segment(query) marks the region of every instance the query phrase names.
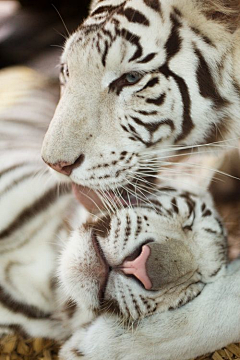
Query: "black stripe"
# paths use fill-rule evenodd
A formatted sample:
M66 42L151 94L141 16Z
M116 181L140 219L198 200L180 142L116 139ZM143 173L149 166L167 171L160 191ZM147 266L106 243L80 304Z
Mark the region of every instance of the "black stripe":
M12 298L13 297L9 294L0 286L0 303L9 310L14 313L19 313L24 315L29 318L34 319L48 319L51 315L50 313L46 313L41 310L35 306L26 304L21 302L19 302Z
M141 89L138 91L136 92L140 92L146 89L146 88L156 86L154 85L158 84L159 81L158 78L157 79L156 77L148 81L146 85Z
M176 198L173 198L171 202L173 207L173 211L177 214L179 213L179 209L176 201Z
M206 98L210 98L214 103L216 108L220 108L226 106L229 102L220 95L215 84L209 67L200 50L199 50L196 46L194 50L199 60L199 63L197 71L197 79L200 93L202 97Z
M169 186L170 187L161 187L159 188L160 192L170 192L168 191L172 192L176 192L176 189Z
M219 273L222 268L222 263L219 268L216 269L213 273L208 276L212 277L215 276Z
M180 17L182 17L182 13L181 12L178 8L174 7L173 8L174 13Z
M17 186L17 185L25 180L31 178L29 177L34 177L34 175L36 175L41 171L36 172L35 170L33 173L33 171L23 175L17 179L14 180L3 189L0 193L0 197L4 194L9 191L14 187Z
M205 212L202 213L203 218L204 217L207 217L212 215L212 212L208 209L206 209Z
M156 111L148 111L138 110L134 110L135 112L146 116L156 115L159 113Z
M217 234L217 231L213 230L209 228L204 228L202 229L209 233L213 234Z
M105 68L106 65L106 58L109 50L109 46L107 41L105 39L105 47L102 57L102 63Z
M16 334L18 334L22 336L23 337L27 338L28 336L28 335L25 331L22 326L15 324L7 324L9 325L1 324L0 322L0 330L3 330L3 332L6 332L6 330L10 330Z
M134 34L127 30L128 29L122 28L120 32L120 35L133 45L135 45L137 49L136 50L132 57L129 60L129 62L133 61L142 56L142 51L143 53L142 47L140 43L140 37Z
M191 27L191 29L200 39L201 37L201 40L209 45L216 47L215 46L215 45L210 38L200 32L200 30L194 27Z
M164 125L168 125L173 131L175 127L173 121L169 119L164 120L154 123L146 123L142 122L139 118L133 117L131 115L132 120L134 120L137 124L146 128L150 133L151 134L158 130L160 126Z
M173 26L171 30L170 35L165 45L167 56L167 62L180 51L182 41L179 34L179 29L181 26L181 25L177 18L172 13L170 17L170 18L173 24Z
M194 126L191 116L191 101L189 93L188 88L185 82L182 78L175 74L169 69L167 65L164 65L158 70L162 73L167 77L171 76L176 82L180 91L183 103L184 110L183 111L183 117L182 130L181 134L179 134L175 141L175 143L176 143L182 140L187 137L193 128Z
M124 6L126 2L125 2L121 4L116 6L108 5L110 6L101 6L99 7L90 14L91 17L102 13L104 12L111 13L116 10L123 7Z
M155 53L151 53L147 55L143 58L144 59L138 61L138 63L146 63L151 61L157 54Z
M196 206L196 205L195 201L188 195L190 194L186 192L180 195L180 198L181 196L184 200L185 199L187 205L189 210L189 218L194 211Z
M69 187L68 189L65 187L57 185L47 191L43 196L38 199L31 205L22 211L14 221L5 229L0 233L0 240L2 240L10 235L21 227L28 221L37 214L47 209L51 204L55 202L58 197L71 191Z
M25 161L24 163L16 164L18 165L13 165L10 167L5 169L0 172L0 177L11 171L16 169L27 164Z
M130 7L128 7L124 9L120 9L122 10L117 12L122 15L123 15L127 18L129 22L136 23L146 26L149 26L150 24L148 19L141 13L137 10Z
M155 99L146 99L146 102L152 104L157 105L155 106L159 106L163 104L165 100L166 96L166 94L164 93L162 94L157 98Z
M145 4L146 5L152 9L153 10L154 10L162 15L161 9L161 5L159 0L143 0Z
M110 31L103 28L101 30L104 35L108 36L111 41L115 40L114 39L114 38L111 32ZM97 34L98 38L102 38L101 34Z

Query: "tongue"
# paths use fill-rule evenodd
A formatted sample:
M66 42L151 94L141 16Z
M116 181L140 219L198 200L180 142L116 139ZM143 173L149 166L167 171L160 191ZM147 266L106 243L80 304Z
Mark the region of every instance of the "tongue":
M76 198L89 212L94 213L95 213L105 208L104 204L103 203L95 191L90 189L90 188L75 184L72 184L72 186L73 192ZM138 203L137 199L131 196L130 196L126 199L125 200L122 196L120 197L116 196L113 192L109 191L105 191L104 195L110 204L114 204L113 203L117 206L122 207L138 205Z
M122 270L124 274L129 275L133 275L138 279L139 279L146 289L149 290L152 288L152 284L147 274L146 267L146 263L149 256L151 252L149 247L145 244L142 248L142 252L141 253L135 260L131 261L125 261L122 265Z
M72 186L73 192L78 201L90 212L94 213L98 211L99 209L103 208L103 206L102 202L96 193L92 190L86 187L79 185L73 184Z

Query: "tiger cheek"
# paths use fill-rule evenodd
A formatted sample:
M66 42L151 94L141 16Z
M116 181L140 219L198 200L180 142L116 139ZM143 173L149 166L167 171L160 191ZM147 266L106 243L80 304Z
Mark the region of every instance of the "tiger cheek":
M181 283L187 277L196 269L194 260L193 255L187 246L181 241L177 241L172 239L165 243L160 244L158 243L151 243L147 245L150 249L150 255L146 262L146 271L149 278L152 284L151 290L160 290L169 285L172 284L176 286Z

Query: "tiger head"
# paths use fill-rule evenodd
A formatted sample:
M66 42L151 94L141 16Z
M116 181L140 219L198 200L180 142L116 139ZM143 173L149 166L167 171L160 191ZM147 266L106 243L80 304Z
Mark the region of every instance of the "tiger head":
M153 314L174 309L183 305L192 300L201 293L205 285L225 273L227 260L226 241L226 234L218 215L215 210L209 193L201 196L185 191L167 187L161 187L158 196L150 197L148 203L143 203L133 207L120 209L112 214L106 214L94 221L87 223L74 232L62 251L60 259L59 276L65 294L78 304L81 309L85 309L95 317L105 312L113 313L122 319L128 321L139 320Z
M237 126L236 121L239 117L240 93L234 70L234 45L236 30L227 28L223 20L228 14L226 8L220 6L221 1L179 0L117 0L113 1L95 1L90 15L67 41L61 60L61 75L62 95L44 140L42 154L44 161L57 171L69 177L72 182L96 190L104 191L114 189L141 181L144 177L151 176L151 172L159 169L164 159L180 146L190 146L208 143L236 136ZM235 13L228 8L230 15Z

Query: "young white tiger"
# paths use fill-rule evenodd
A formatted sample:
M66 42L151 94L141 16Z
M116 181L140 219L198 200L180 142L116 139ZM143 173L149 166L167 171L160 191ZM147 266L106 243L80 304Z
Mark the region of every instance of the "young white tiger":
M1 138L1 170L0 185L2 190L0 200L1 217L0 268L0 325L1 333L17 331L33 336L43 336L63 340L68 339L63 346L60 355L64 359L125 359L135 358L144 359L186 359L210 351L237 340L240 333L239 317L240 261L227 265L226 242L224 229L213 205L210 194L206 190L207 181L203 176L202 187L194 187L195 180L189 185L182 179L177 188L160 187L157 194L149 198L149 202L136 204L129 208L121 208L110 215L104 214L97 220L80 225L84 218L67 189L56 196L56 182L39 160L38 141L44 130L40 129L50 115L54 102L48 89L49 84L26 70L22 70L27 80L24 96L20 96L17 90L8 96L13 102L11 107L1 106L0 113L4 134ZM21 79L16 71L13 77L18 90ZM28 111L30 102L35 110L35 114ZM24 143L19 138L20 131L25 134ZM72 225L77 229L69 236L69 229ZM60 286L54 280L58 272ZM56 260L60 253L60 263L58 267ZM0 74L2 83L6 74Z
M125 360L135 359L146 360L187 359L216 350L233 341L238 341L240 336L240 300L240 259L227 266L225 231L215 210L209 193L192 193L181 189L180 184L178 189L160 187L158 196L151 198L148 205L144 204L127 209L121 209L111 216L107 215L74 231L63 249L60 259L59 276L63 291L76 304L77 314L71 313L71 325L74 329L72 337L64 344L60 352L61 359L68 360L108 360L112 359Z

